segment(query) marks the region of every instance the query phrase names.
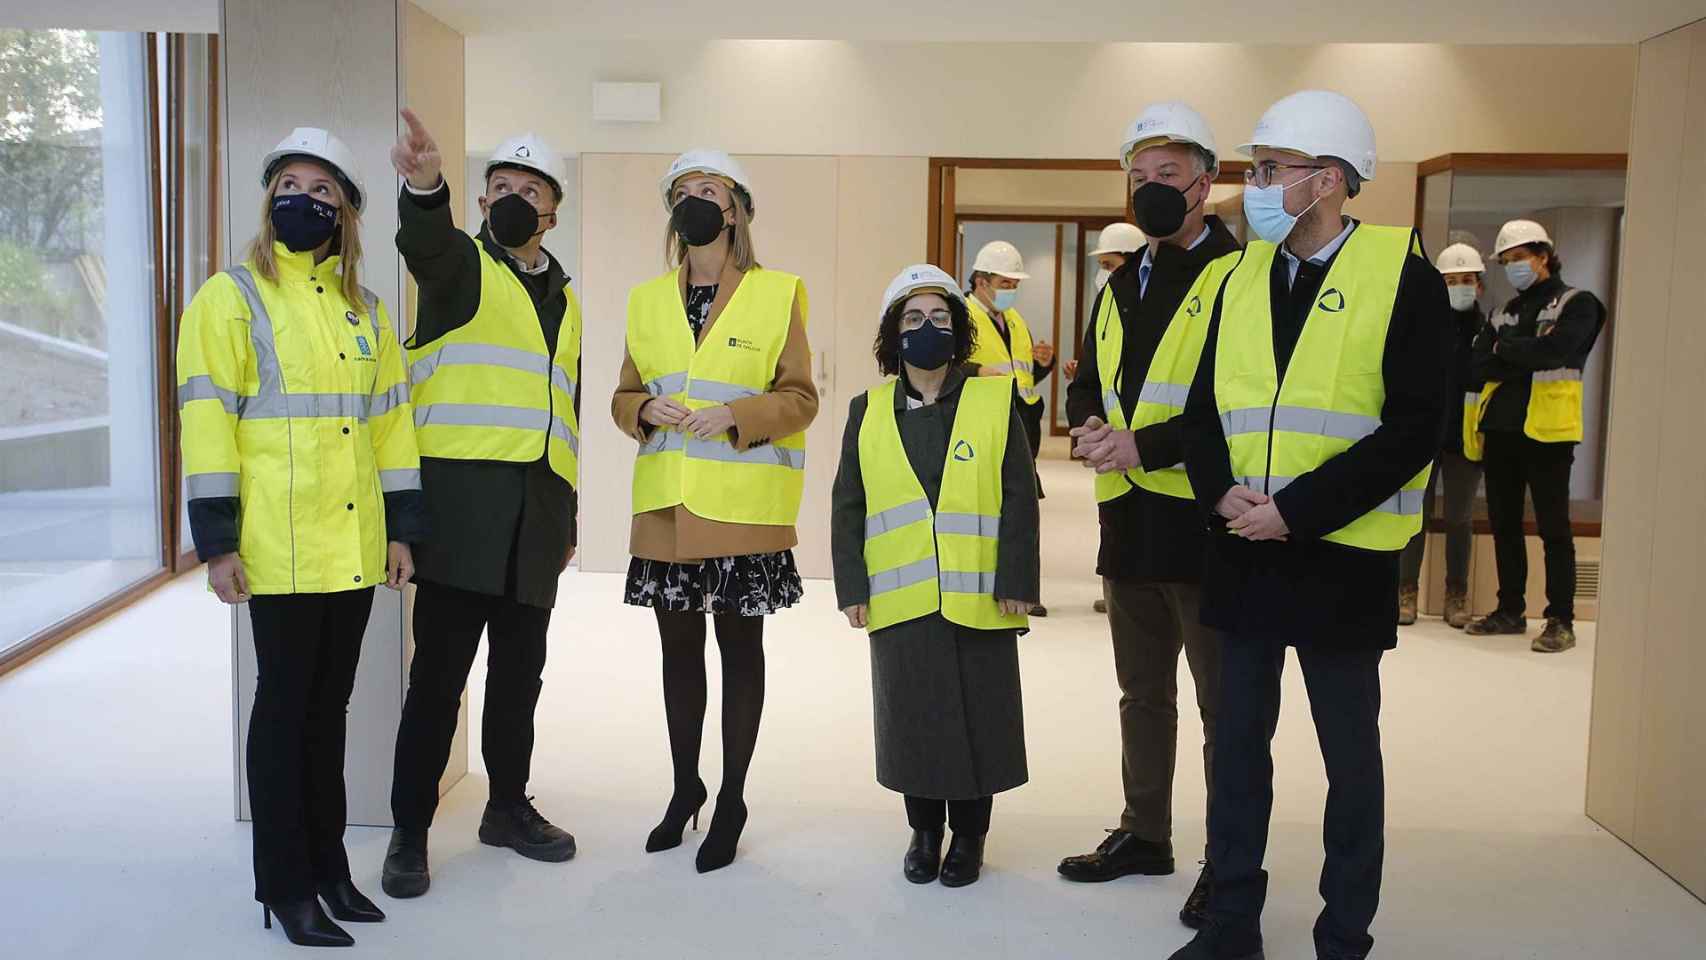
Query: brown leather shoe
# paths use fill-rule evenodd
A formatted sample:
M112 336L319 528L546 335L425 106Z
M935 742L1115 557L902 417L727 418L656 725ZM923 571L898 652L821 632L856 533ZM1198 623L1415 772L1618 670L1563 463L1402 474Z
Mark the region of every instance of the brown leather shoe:
M1534 652L1543 653L1557 653L1566 651L1577 645L1572 623L1556 618L1548 618L1543 632L1536 638L1531 647Z
M1414 585L1409 585L1400 587L1398 625L1411 625L1416 623L1418 615L1418 587Z
M1457 629L1464 629L1472 618L1469 608L1466 591L1448 591L1444 606L1444 620L1450 626Z

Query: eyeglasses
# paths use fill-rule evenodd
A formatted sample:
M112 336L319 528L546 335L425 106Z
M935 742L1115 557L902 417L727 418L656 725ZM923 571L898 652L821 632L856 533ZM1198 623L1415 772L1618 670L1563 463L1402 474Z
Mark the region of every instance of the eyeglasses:
M914 328L921 327L927 319L937 327L948 328L952 325L952 313L947 310L936 310L927 314L918 310L904 311L901 318L903 325Z
M1261 188L1266 188L1272 184L1277 171L1284 169L1298 169L1317 170L1326 169L1325 165L1297 164L1289 164L1270 160L1255 165L1244 173L1244 179L1247 184Z

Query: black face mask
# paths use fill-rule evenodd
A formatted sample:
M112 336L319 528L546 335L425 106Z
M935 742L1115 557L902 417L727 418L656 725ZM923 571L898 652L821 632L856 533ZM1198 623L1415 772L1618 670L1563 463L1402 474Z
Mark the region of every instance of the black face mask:
M1187 207L1184 193L1164 183L1153 181L1141 185L1133 194L1133 208L1136 224L1148 238L1162 238L1172 236L1182 228L1186 217L1197 206L1193 204Z
M523 246L543 231L540 227L540 216L532 204L518 194L511 193L490 204L487 213L487 220L493 239L501 246L514 249Z
M691 246L705 246L715 242L727 226L724 220L725 210L712 201L698 197L688 196L679 201L672 210L671 221L676 232Z
M920 328L902 333L900 349L902 359L907 363L921 370L936 370L952 359L955 344L954 330L939 327L927 320Z
M270 215L275 237L293 252L303 252L317 249L331 238L336 227L338 214L338 208L305 194L293 194L275 197Z

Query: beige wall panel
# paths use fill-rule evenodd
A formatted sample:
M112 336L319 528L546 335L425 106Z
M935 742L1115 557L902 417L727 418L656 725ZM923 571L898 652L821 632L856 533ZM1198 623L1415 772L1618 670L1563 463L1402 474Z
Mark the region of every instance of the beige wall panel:
M989 169L967 167L956 171L956 207L961 210L993 207L1008 210L1035 208L1051 210L1100 211L1118 215L1124 212L1127 180L1124 171Z
M404 26L405 63L415 67L404 71L404 102L419 115L438 143L443 163L443 175L453 190L460 190L467 181L466 123L465 119L466 97L463 36L412 3L406 3ZM405 330L412 330L416 300L415 283L405 275L407 311L399 326ZM458 226L464 226L461 198L452 198L451 213Z
M1368 223L1395 226L1414 226L1417 176L1417 165L1413 163L1382 162L1377 168L1375 180L1367 181L1358 197L1348 203L1345 209L1348 215Z

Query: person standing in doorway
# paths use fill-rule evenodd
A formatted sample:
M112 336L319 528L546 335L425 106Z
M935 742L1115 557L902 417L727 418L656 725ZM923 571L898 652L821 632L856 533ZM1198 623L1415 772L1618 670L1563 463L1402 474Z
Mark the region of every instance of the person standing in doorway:
M1201 573L1207 538L1183 464L1181 426L1184 403L1201 354L1209 318L1205 310L1236 259L1239 244L1219 218L1206 215L1206 202L1219 167L1216 141L1202 116L1183 103L1149 105L1129 127L1121 152L1136 217L1147 240L1141 255L1116 270L1097 300L1081 351L1084 360L1066 399L1077 458L1094 470L1101 534L1098 562L1109 619L1118 685L1125 803L1119 824L1092 853L1066 858L1057 869L1069 881L1098 882L1134 874L1157 876L1174 873L1172 798L1178 735L1177 671L1181 650L1190 664L1202 726L1205 775L1212 772L1222 636L1201 622ZM1213 874L1206 863L1180 917L1188 927L1201 927Z
M793 555L805 467L805 433L819 407L806 334L807 294L800 277L759 266L751 232L756 193L743 167L721 150L694 150L677 157L659 184L669 221L665 242L670 271L629 291L625 355L611 409L616 425L639 444L633 475L631 553L624 602L654 610L662 645L662 679L675 788L663 818L645 842L648 853L675 848L709 794L698 773L707 688L705 665L706 620L713 622L722 664L723 779L709 831L695 857L699 873L731 864L749 813L743 796L759 730L765 690L764 618L799 601L804 591Z
M543 817L527 794L550 619L560 578L574 551L578 476L578 393L581 317L579 303L560 263L541 244L564 194L557 153L531 133L506 140L485 163L486 194L478 200L485 221L473 237L455 228L437 145L413 111L404 110L406 130L392 151L393 166L403 178L396 243L419 290L416 324L408 343L426 499L435 539L419 558L413 623L415 647L396 745L392 800L395 827L383 868L383 887L391 897L420 897L430 886L427 841L468 675L483 633L488 641L486 692L482 720L482 749L490 794L478 830L479 841L543 862L563 862L575 856L575 838Z
M1464 415L1473 416L1479 401L1480 385L1471 368L1471 345L1485 318L1478 301L1483 292L1484 261L1474 247L1459 243L1446 247L1435 263L1445 280L1452 310L1453 357L1447 373L1450 379L1448 410L1441 449L1423 499L1423 527L1405 548L1400 561L1400 625L1411 625L1417 621L1420 578L1423 563L1428 521L1433 517L1436 489L1443 487L1446 548L1446 569L1443 620L1452 627L1462 629L1469 623L1468 581L1472 536L1471 522L1474 497L1480 481L1480 465L1464 456Z
M1113 274L1139 255L1146 247L1147 242L1141 231L1134 225L1122 222L1109 225L1100 232L1097 247L1088 255L1096 260L1098 267L1094 284L1099 302ZM1068 382L1075 379L1081 362L1075 358L1064 362L1061 369ZM1097 597L1092 604L1096 613L1107 614L1107 607L1105 597ZM1093 308L1092 317L1097 312Z
M1301 667L1328 781L1323 833L1325 861L1318 886L1325 904L1313 931L1317 958L1339 960L1369 955L1383 872L1385 792L1379 725L1381 660L1395 644L1399 553L1421 526L1421 500L1444 420L1446 395L1439 378L1450 356L1450 309L1444 282L1411 228L1364 225L1343 215L1344 206L1376 173L1375 133L1359 106L1337 93L1305 90L1269 107L1242 152L1252 160L1243 201L1246 220L1257 235L1220 289L1184 414L1185 457L1191 488L1212 531L1202 599L1203 623L1225 630L1208 839L1215 880L1206 925L1173 960L1260 960L1268 874L1263 870L1273 798L1272 740L1279 720L1282 672L1291 646Z
M1489 521L1493 531L1499 585L1497 609L1467 626L1470 635L1525 634L1528 561L1523 515L1524 492L1531 494L1545 561L1546 625L1530 647L1537 653L1558 653L1574 647L1575 550L1570 515L1570 478L1575 449L1583 436L1583 370L1605 321L1605 307L1594 294L1565 285L1555 245L1542 225L1529 220L1513 220L1500 229L1494 254L1517 293L1481 330L1473 345L1473 372L1485 381L1472 430L1465 426L1465 448L1472 458L1484 455Z
M1031 276L1024 272L1022 256L1012 243L998 240L985 244L977 253L969 281L967 303L976 333L976 345L970 363L976 366L979 376L1004 376L1012 379L1033 462L1040 451L1044 409L1038 384L1054 372L1055 350L1047 340L1035 340L1025 320L1015 308L1020 284ZM1047 617L1047 608L1039 602L1030 612L1032 616ZM1039 498L1043 495L1039 479L1036 487Z

